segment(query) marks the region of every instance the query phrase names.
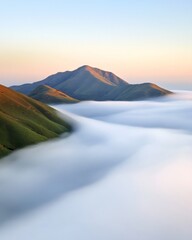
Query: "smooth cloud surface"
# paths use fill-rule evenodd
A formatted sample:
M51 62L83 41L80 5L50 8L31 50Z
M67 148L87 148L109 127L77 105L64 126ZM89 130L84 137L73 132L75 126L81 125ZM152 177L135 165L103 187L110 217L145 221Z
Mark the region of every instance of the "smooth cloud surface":
M157 99L157 101L129 102L83 102L78 104L57 106L55 107L73 119L76 129L74 133L68 137L59 139L24 149L13 154L2 161L0 167L0 234L1 240L46 239L94 240L98 239L103 240L130 240L171 240L190 240L192 236L192 148L192 125L191 121L192 113L192 94L183 92L169 98Z

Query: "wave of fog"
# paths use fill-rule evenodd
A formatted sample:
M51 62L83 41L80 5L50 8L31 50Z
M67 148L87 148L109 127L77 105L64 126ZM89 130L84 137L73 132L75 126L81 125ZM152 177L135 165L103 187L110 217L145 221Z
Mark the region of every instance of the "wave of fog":
M188 240L192 239L192 137L191 133L192 129L192 92L183 92L168 98L164 98L154 101L132 102L86 102L69 105L60 105L55 107L69 116L76 126L75 132L66 138L62 137L56 140L47 142L18 151L7 157L0 164L0 240L47 239L94 240L98 239L105 240L146 240L171 240Z
M192 95L190 91L185 91L179 92L178 90L179 94L172 95L168 97L161 98L157 98L156 101L149 101L127 102L87 102L82 102L73 106L63 106L65 110L69 111L72 113L86 117L113 123L129 125L130 126L135 126L153 128L162 128L179 129L188 131L192 132L192 126L191 122L192 116Z

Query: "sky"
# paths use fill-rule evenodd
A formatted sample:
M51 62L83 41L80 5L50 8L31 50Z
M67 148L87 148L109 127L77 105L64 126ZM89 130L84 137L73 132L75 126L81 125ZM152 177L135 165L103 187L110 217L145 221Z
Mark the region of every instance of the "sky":
M184 89L192 88L192 0L186 0L99 0L95 1L83 0L27 0L0 0L0 27L1 31L0 44L0 83L7 86L37 81L57 72L63 72L67 70L73 70L83 65L88 65L110 71L131 83L136 83L150 81L165 87L174 88L180 87Z

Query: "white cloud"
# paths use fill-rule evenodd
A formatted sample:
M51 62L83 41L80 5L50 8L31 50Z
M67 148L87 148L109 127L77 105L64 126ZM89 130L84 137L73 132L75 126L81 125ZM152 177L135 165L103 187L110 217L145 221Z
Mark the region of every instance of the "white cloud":
M77 128L71 136L44 143L18 151L4 159L0 166L0 220L6 222L0 226L1 240L46 239L94 240L98 239L123 240L160 240L181 239L190 240L192 236L192 226L191 222L192 210L191 204L192 200L192 164L191 159L192 153L191 118L192 106L191 99L192 95L188 93L181 97L181 93L169 100L159 101L129 102L85 102L77 104L56 106L61 111L68 111L68 115L73 118Z

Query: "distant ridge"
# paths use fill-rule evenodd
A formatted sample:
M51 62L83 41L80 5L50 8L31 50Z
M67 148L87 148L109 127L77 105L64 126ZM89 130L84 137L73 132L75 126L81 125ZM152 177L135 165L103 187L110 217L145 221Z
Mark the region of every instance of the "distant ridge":
M164 96L171 93L171 92L156 85L152 83L134 84L130 84L124 80L120 78L111 72L110 72L84 65L73 71L60 72L52 75L43 80L29 84L25 84L18 86L12 86L11 88L19 92L29 95L33 97L33 92L38 86L45 85L51 87L53 93L53 88L58 90L69 97L76 100L88 100L105 101L109 100L114 101L127 101L147 99L147 98ZM35 99L42 100L36 94ZM38 94L42 94L39 88L38 90Z

